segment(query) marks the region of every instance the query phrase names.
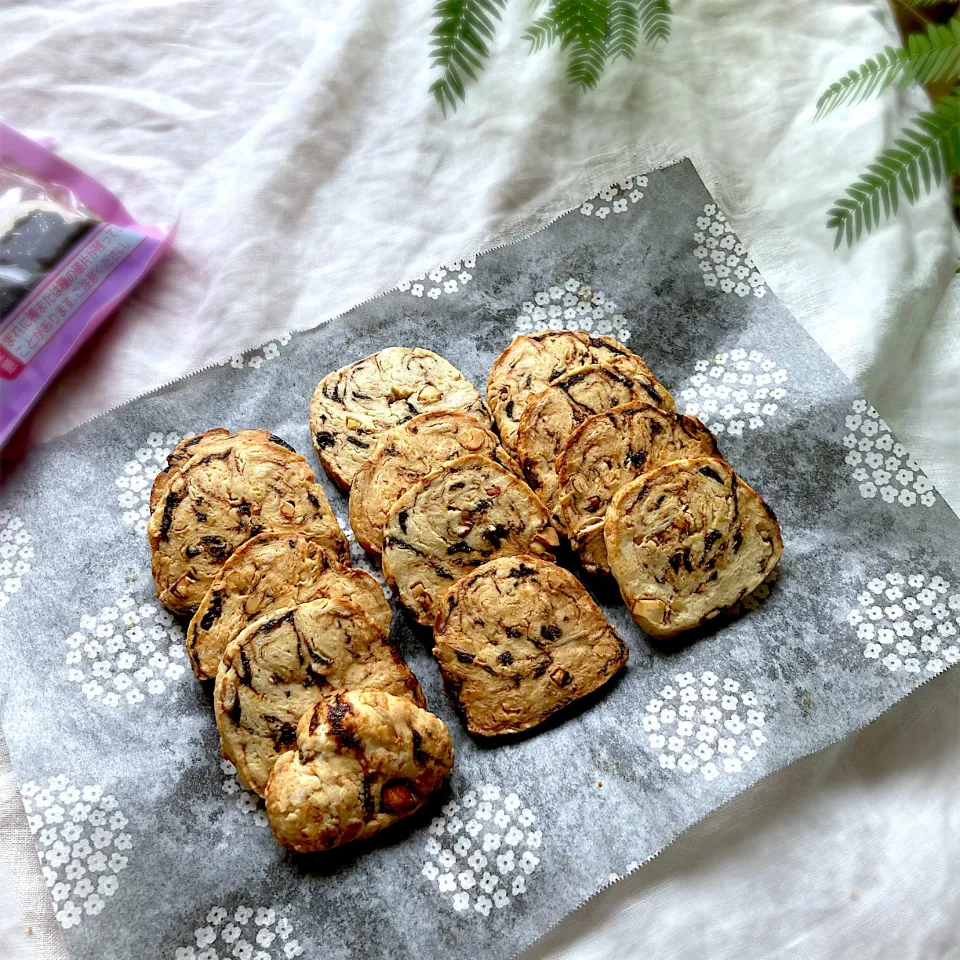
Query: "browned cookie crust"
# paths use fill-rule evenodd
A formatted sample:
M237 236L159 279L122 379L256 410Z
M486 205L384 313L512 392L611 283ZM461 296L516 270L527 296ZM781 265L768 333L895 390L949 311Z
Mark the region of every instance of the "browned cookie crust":
M255 621L227 646L216 678L214 708L224 756L235 765L241 781L262 796L277 756L295 747L297 722L325 694L334 689L360 689L381 690L426 706L421 687L395 647L388 643L383 632L355 604L340 600L321 599L273 612Z
M534 727L568 704L602 686L627 663L628 649L579 581L565 569L528 555L491 560L460 581L447 595L436 621L434 654L439 661L447 690L464 712L469 733L486 736L514 733Z
M487 400L503 445L512 455L516 455L519 423L528 403L555 379L579 367L603 362L628 375L654 379L643 360L613 338L606 336L593 337L581 331L545 331L537 334L518 336L495 360L488 377Z
M549 556L559 542L543 504L522 480L485 456L471 455L453 461L427 475L398 500L391 509L385 527L383 570L388 582L396 587L400 597L419 623L431 626L446 592L458 580L478 566L495 557L527 553Z
M698 419L671 413L645 403L634 403L588 418L567 439L557 463L559 499L572 548L579 554L585 570L590 573L610 574L603 536L603 521L608 505L616 492L640 474L670 460L704 456L719 457L715 438Z
M382 551L384 526L393 503L422 478L444 463L464 455L475 454L486 456L519 475L519 468L500 445L498 438L472 415L446 411L436 411L415 417L385 432L377 442L371 455L354 479L350 493L350 522L358 543L371 553L379 555Z
M653 403L667 410L674 410L674 400L660 383L639 373L627 375L606 364L591 364L577 369L556 379L529 402L520 421L518 435L518 460L531 487L551 511L554 526L563 531L564 521L559 503L556 461L567 439L577 426L588 417L635 400Z
M302 717L297 729L297 749L281 756L275 765L266 789L266 811L276 839L285 847L299 853L318 852L367 837L416 812L442 784L453 765L453 745L444 722L409 701L380 692L354 691L328 696Z
M216 439L203 453L193 456L177 471L148 523L147 531L152 551L152 568L160 601L177 614L192 614L204 597L217 573L236 548L261 532L301 532L323 545L335 559L348 560L348 545L323 491L303 457L277 441L244 434Z
M225 647L250 623L275 610L323 597L350 600L356 603L384 633L390 633L391 611L379 582L368 573L345 566L331 558L329 547L299 534L262 534L241 545L227 560L213 581L191 621L186 635L186 647L196 676L203 681L216 676Z
M203 447L231 435L227 428L213 428L200 434L185 438L167 455L167 467L156 476L152 485L149 503L151 512L155 509L166 492L172 476L193 456L198 452L203 452ZM270 439L270 434L265 431L240 431L240 433Z
M310 426L313 439L324 469L342 489L347 490L383 432L420 414L440 409L470 413L487 426L490 420L478 392L462 373L437 354L419 348L391 347L330 373L317 386L311 405Z
M708 458L671 461L637 478L615 495L606 514L605 537L609 561L625 602L636 622L651 635L666 638L701 625L759 586L774 569L784 548L776 518L758 493L738 478L726 461Z

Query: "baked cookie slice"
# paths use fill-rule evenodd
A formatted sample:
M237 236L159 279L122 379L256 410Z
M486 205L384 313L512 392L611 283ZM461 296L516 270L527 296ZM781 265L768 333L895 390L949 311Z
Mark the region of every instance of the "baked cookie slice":
M231 436L231 432L225 428L214 428L201 434L185 438L167 455L167 467L156 475L152 486L149 501L151 513L155 509L164 495L174 474L198 451L202 451L204 446ZM265 431L241 431L238 433L260 436L268 438L272 435Z
M600 687L626 665L629 650L580 582L565 569L533 556L515 556L491 560L461 580L448 593L437 618L433 653L439 662L447 691L463 711L470 734L494 736L519 732L536 726L560 709Z
M545 331L535 334L517 336L492 364L487 386L487 401L503 445L511 455L516 455L520 420L529 402L555 379L582 366L605 363L623 373L653 380L653 376L642 359L613 338L606 336L593 336L581 331Z
M558 497L571 547L577 552L586 571L595 574L609 574L603 531L603 523L607 507L617 491L642 473L670 460L698 457L720 457L714 436L698 419L669 412L645 403L628 405L588 418L567 439L557 463Z
M370 456L355 477L350 492L350 523L358 543L371 553L378 555L382 552L384 523L394 502L422 478L447 461L471 454L486 456L519 475L519 468L500 445L498 438L472 415L445 410L420 415L386 431L376 443Z
M259 435L253 438L247 432L214 440L199 454L194 455L176 472L148 522L147 532L152 552L152 568L159 600L176 614L192 614L203 599L219 570L237 547L262 532L301 532L323 546L334 558L348 563L348 545L323 492L304 458L285 445Z
M574 429L588 417L635 400L641 400L669 411L675 410L673 398L659 382L640 373L627 375L606 364L594 364L579 368L556 379L529 402L521 418L518 433L518 460L531 487L551 511L554 525L563 531L564 522L559 504L556 460L564 444Z
M439 355L422 348L390 347L331 373L317 385L311 405L310 424L311 433L323 467L338 486L347 491L363 464L370 456L377 440L384 431L420 414L440 409L471 414L488 427L489 418L480 395L460 371Z
M542 503L523 481L489 458L471 454L452 461L427 475L392 505L384 530L383 573L419 624L432 625L445 593L453 584L475 568L496 557L530 553L550 557L559 540Z
M250 623L281 608L321 598L349 600L357 604L384 634L390 634L391 610L378 581L368 573L343 565L332 558L328 546L300 534L262 534L245 542L229 557L215 578L190 622L186 637L186 648L195 673L201 681L216 677L225 647Z
M615 494L606 515L604 533L609 561L624 600L635 621L650 635L667 638L705 623L760 585L776 566L784 550L780 530L774 514L757 492L738 478L727 462L709 457L671 461L638 477Z
M276 611L255 621L227 646L218 671L214 694L214 711L224 757L235 765L241 781L261 796L278 755L295 747L297 723L326 692L345 689L382 690L425 707L421 687L397 650L356 604L341 600L321 599Z
M302 717L297 729L297 748L278 758L266 788L266 811L275 837L282 846L299 853L322 852L352 841L367 838L419 810L440 786L453 767L454 751L449 732L441 720L408 700L380 692L350 691L326 696Z

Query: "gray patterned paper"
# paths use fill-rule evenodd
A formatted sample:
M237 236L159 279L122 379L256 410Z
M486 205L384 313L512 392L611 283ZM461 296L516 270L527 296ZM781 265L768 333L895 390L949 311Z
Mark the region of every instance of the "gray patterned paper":
M175 960L508 957L522 949L603 885L656 853L687 827L759 778L865 724L932 675L960 659L956 634L960 613L959 522L881 420L771 294L688 162L613 186L520 244L438 269L311 332L279 340L119 409L37 451L6 483L0 517L0 687L3 726L70 955L78 960L127 959L132 943L146 956ZM610 583L589 584L630 647L629 667L608 687L538 730L495 746L471 740L443 694L428 635L398 611L393 634L454 738L458 758L448 791L421 814L369 843L310 858L288 855L273 842L260 802L240 788L228 764L221 761L208 693L192 677L182 647L183 628L154 601L144 529L149 483L177 438L217 425L269 428L316 462L306 424L313 385L329 370L389 345L427 346L451 359L482 389L491 362L517 331L562 326L614 333L643 355L685 409L710 422L730 463L769 501L781 521L786 549L777 579L761 588L740 616L691 642L657 648L632 624ZM326 482L332 504L345 523L346 499Z

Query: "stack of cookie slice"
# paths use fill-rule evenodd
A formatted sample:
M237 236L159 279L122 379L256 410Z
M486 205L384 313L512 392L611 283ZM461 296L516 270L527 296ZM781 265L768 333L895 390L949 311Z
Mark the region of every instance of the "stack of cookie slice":
M529 481L547 503L556 528L565 534L588 574L613 574L636 623L653 636L670 637L713 619L763 582L778 563L783 547L777 520L762 498L736 475L717 449L715 438L699 420L677 414L672 398L640 359L610 338L565 331L549 331L516 339L492 365L487 396L505 447L517 457Z
M627 649L578 580L552 562L560 539L545 503L524 480L523 472L490 428L490 418L479 396L457 369L429 351L393 347L328 375L315 391L310 420L321 461L338 484L350 478L350 520L358 542L382 560L384 575L416 622L435 629L435 650L448 690L465 715L470 732L489 737L529 729L570 703L600 687L626 663ZM613 361L633 368L643 363L615 346L608 350ZM656 382L644 375L652 390Z
M214 709L224 757L233 762L243 783L266 799L269 818L279 842L300 852L327 848L368 835L418 810L452 767L453 749L446 727L428 712L420 686L389 638L391 610L375 577L350 567L348 545L325 496L305 460L280 439L261 430L231 432L219 428L180 443L155 483L151 498L154 511L148 526L158 597L177 614L191 614L186 647L199 680L215 680Z

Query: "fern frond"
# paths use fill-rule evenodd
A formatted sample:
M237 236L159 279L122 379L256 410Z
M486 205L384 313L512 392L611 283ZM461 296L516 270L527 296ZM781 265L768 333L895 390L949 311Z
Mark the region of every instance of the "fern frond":
M636 0L610 0L609 9L609 25L607 45L610 59L615 61L619 56L631 61L637 49L640 23Z
M552 14L549 12L531 23L524 32L523 37L530 45L528 53L532 54L538 52L545 47L552 45L561 35L560 28Z
M585 47L576 39L570 47L570 58L568 66L568 78L571 84L582 91L586 91L595 87L604 68L607 51L605 40L593 41L591 47Z
M556 0L549 14L555 20L563 47L579 46L584 51L603 45L607 35L610 0Z
M669 0L639 0L640 18L645 41L649 45L654 46L661 40L665 42L670 38L672 11Z
M904 70L907 58L906 52L888 46L884 51L867 60L857 69L850 70L845 76L830 85L817 101L817 111L814 119L819 119L843 104L850 102L861 102L873 94L882 94Z
M859 103L873 95L879 96L896 80L907 82L913 81L923 84L960 77L960 20L951 20L949 26L930 25L925 33L910 34L906 48L886 47L884 51L865 61L862 65L828 87L817 102L817 119L846 103Z
M443 74L431 85L430 90L446 116L447 106L456 111L457 99L464 100L464 76L475 81L489 53L488 42L494 37L495 21L501 20L501 11L505 8L506 0L438 0L434 8L434 18L438 21L433 30L431 44L432 65L443 68Z
M894 142L894 146L880 153L856 182L846 189L846 195L838 200L828 213L827 228L836 230L835 249L845 239L848 247L861 237L864 228L868 234L881 222L881 206L884 221L897 213L901 188L909 203L914 204L922 192L928 193L934 183L938 186L943 179L960 171L960 90L956 89L938 102L933 110L920 113Z
M925 36L919 33L910 35L908 39L909 65L910 79L922 84L954 79L960 76L960 20L953 19L946 25L930 25Z

